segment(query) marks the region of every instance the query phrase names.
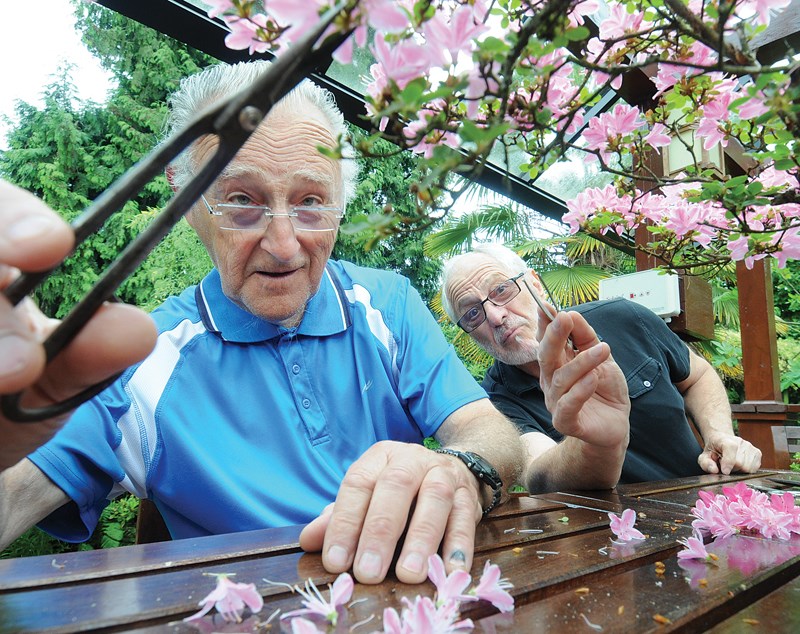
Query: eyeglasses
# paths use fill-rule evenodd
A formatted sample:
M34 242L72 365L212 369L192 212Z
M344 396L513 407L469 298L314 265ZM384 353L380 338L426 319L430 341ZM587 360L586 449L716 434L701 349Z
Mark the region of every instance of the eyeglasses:
M220 217L219 227L226 230L241 231L264 231L269 225L273 217L288 217L296 230L312 232L329 232L335 230L344 214L342 208L325 206L296 206L290 207L287 213L276 213L269 206L255 205L241 205L226 203L220 203L213 206L201 195L202 200L206 206L210 214Z
M498 307L506 305L520 293L521 289L517 281L526 273L523 271L517 275L503 282L490 291L484 300L470 307L460 318L457 322L458 326L467 333L471 332L480 326L486 320L487 316L485 310L484 303L489 302Z

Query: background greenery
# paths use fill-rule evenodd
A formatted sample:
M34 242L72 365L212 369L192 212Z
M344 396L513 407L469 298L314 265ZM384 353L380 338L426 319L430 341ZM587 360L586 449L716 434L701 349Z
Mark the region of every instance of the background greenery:
M18 121L8 136L8 150L0 153L0 176L33 192L70 221L161 139L167 97L184 78L216 60L100 6L75 0L76 23L88 47L115 77L116 85L104 106L76 101L71 67L64 66L46 89L42 108L19 102L16 111ZM443 259L485 240L499 241L517 249L542 276L558 304L567 306L596 298L599 278L634 271L633 258L584 235L566 236L531 211L512 204L497 204L477 194L470 202L471 211L417 233L402 234L372 245L372 233L342 228L333 256L377 268L388 268L407 276L441 319L441 306L436 295ZM165 178L159 175L101 229L82 244L61 269L36 292L38 303L47 314L60 318L84 294L121 249L144 228L172 194ZM120 299L148 310L202 278L211 266L207 253L183 220L118 291ZM387 144L375 148L386 156L381 161L360 159L361 180L346 217L353 227L368 225L371 218L380 217L389 204L397 211L410 214L415 205L406 185L418 168L414 157ZM733 403L742 398L741 352L735 279L731 270L712 279L717 327L715 340L698 347L722 374ZM800 264L794 261L774 273L775 304L778 321L782 388L786 400L800 403ZM127 495L112 502L102 516L96 532L86 544L76 545L56 541L35 528L31 530L0 554L3 558L132 544L138 500ZM459 329L442 317L440 325L476 380L481 380L490 360ZM355 143L362 134L353 128Z

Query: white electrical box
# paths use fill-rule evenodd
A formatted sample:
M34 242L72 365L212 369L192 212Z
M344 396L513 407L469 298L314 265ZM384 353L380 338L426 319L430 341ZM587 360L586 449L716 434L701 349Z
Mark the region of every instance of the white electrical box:
M599 299L605 299L624 298L647 307L661 317L667 319L680 314L680 301L679 276L671 273L654 269L600 280L599 285Z

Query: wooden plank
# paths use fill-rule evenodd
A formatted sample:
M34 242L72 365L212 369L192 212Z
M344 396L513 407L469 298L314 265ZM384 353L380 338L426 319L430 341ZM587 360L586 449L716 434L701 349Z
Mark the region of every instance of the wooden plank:
M727 476L718 474L708 474L687 478L655 482L648 482L618 485L615 490L622 495L631 496L654 496L660 493L677 490L706 488L714 485L732 483L757 477L761 477L779 472L777 470L763 470L756 474L732 474Z
M730 634L744 632L796 633L800 631L800 576L767 595L709 630L709 634Z
M610 571L608 576L592 579L585 577L584 592L571 588L533 602L518 601L515 611L509 615L495 615L478 621L476 632L515 632L519 631L590 632L594 629L605 632L662 632L677 631L700 632L740 611L800 572L800 558L796 549L784 543L736 536L724 544L710 544L709 551L719 553L718 565L710 565L700 562L679 562L674 553L663 552L664 572L660 574L652 561L641 559L634 568L625 569L618 567ZM798 631L774 618L775 629L752 629L748 631L766 631L772 634ZM660 623L653 619L658 614L669 621ZM755 554L752 543L757 545Z
M32 557L0 560L0 591L70 583L113 576L125 576L193 566L201 566L218 561L233 561L268 554L278 554L299 551L298 537L302 526L292 526L283 528L252 531L119 548L69 553L52 556Z

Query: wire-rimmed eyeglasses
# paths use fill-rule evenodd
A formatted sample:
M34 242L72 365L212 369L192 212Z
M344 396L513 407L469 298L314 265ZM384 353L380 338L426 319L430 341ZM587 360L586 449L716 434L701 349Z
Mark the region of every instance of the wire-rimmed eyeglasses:
M291 206L286 213L280 213L273 211L271 207L260 205L242 205L227 203L219 203L212 206L202 194L201 199L211 214L220 218L219 227L224 230L241 231L264 231L269 225L273 217L287 217L297 231L318 232L329 232L335 230L344 214L343 210L338 207L316 205L312 206Z
M499 307L507 304L517 296L522 291L517 281L526 273L523 271L517 275L501 283L492 289L484 300L469 307L462 315L457 322L458 326L468 334L473 331L483 324L487 317L484 305L487 301Z

